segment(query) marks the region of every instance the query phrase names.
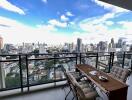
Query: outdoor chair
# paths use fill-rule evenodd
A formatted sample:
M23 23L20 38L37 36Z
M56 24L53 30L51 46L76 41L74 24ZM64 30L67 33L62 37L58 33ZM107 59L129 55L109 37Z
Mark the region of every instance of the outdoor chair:
M77 100L96 100L96 98L98 95L95 89L91 87L89 83L85 80L82 81L81 79L79 82L71 75L73 74L68 73L68 75L70 79L73 86L71 87L75 88L73 90L74 95L75 95Z
M131 71L125 68L124 68L113 66L110 73L108 74L111 76L114 78L115 78L120 81L125 83L128 77L129 75L130 77Z
M76 80L79 80L81 77L79 72L66 72L66 70L62 65L62 71L63 71L67 81L67 83L70 88L69 92L66 94L65 100L66 100L68 96L71 92L72 90L73 94L75 94L74 89L74 88L71 82L72 82L69 76L69 73L73 75ZM73 98L74 100L74 97Z

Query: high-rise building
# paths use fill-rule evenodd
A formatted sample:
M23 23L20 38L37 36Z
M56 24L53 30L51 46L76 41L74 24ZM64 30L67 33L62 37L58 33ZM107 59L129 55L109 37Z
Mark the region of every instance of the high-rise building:
M97 50L100 52L105 52L107 48L107 42L101 41L97 44Z
M114 38L111 39L111 44L112 48L115 48Z
M116 51L115 46L116 48L113 37L111 40L111 41L108 46L108 52L115 52Z
M70 51L70 52L74 52L76 49L76 45L73 43L72 42L70 48L71 46Z
M78 38L77 40L77 44L76 48L77 46L76 50L77 52L81 52L82 50L82 39Z
M47 44L43 43L44 44L39 44L39 53L47 53Z
M3 39L0 35L0 49L4 48L3 47Z
M126 38L121 37L120 39L119 37L117 44L116 43L116 48L122 48L122 45L126 44Z
M122 47L122 43L123 41L121 37L120 39L119 37L118 42L116 46L117 48L121 48Z
M23 43L22 52L23 53L29 53L33 51L33 47L32 43Z

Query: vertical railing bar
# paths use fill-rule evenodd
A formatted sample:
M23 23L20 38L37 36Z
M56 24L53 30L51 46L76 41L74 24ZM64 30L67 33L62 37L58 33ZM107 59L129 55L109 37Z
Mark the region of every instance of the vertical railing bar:
M56 64L55 57L55 52L54 55L54 88L56 85L56 81L55 83L56 79L56 74L55 71L56 73L55 62Z
M132 55L130 53L131 57L131 71L132 69Z
M113 66L114 58L114 52L112 52L112 59L111 66L112 64L111 68Z
M78 53L76 53L76 64L78 64ZM76 68L75 71L78 72L80 71Z
M124 51L123 55L122 66L123 69L124 67L125 59L125 55L126 55Z
M78 63L77 60L78 56L76 52L76 65Z
M79 58L80 61L80 65L81 63L82 57L81 56L81 52L80 55L80 60Z
M21 92L23 92L23 79L22 68L21 63L22 59L21 61L21 55L19 55L19 62L20 74L20 80L21 88Z
M25 57L26 55L26 63L27 75L27 83L28 93L29 91L29 75L28 62L28 55L26 53Z
M68 69L70 72L70 68L71 69L69 65L68 64ZM70 60L70 57L69 58Z
M108 73L110 73L111 65L111 61L112 53L110 52L109 64Z
M96 58L96 66L95 66L97 70L98 64L98 56L99 58L98 53L97 51Z

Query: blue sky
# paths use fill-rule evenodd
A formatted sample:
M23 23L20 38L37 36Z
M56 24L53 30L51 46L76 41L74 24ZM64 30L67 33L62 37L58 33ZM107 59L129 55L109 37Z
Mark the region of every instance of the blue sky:
M132 37L131 29L132 21L132 12L103 2L96 0L0 0L0 33L3 38L5 43L15 43L13 44L24 42L38 42L36 41L45 42L51 44L58 44L66 42L75 42L78 37L82 38L84 43L88 43L92 42L96 43L101 40L106 41L111 40L109 39L113 37L116 41L119 37L126 37L129 43L132 39L129 37Z

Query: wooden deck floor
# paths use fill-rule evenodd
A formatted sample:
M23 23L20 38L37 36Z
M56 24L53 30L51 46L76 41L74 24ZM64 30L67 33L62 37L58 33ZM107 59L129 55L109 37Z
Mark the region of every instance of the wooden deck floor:
M0 100L65 100L65 96L69 89L67 86L64 91L64 89L61 88L63 87L61 87L57 88L50 89L43 91L39 91L27 94L26 94L15 96L10 97L0 98ZM127 100L132 100L132 74L127 81L128 86L129 84L128 93ZM73 97L72 93L68 96L67 100L71 100L72 96Z

